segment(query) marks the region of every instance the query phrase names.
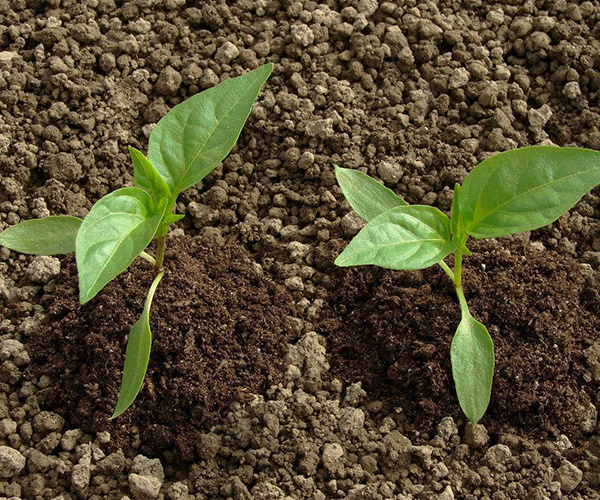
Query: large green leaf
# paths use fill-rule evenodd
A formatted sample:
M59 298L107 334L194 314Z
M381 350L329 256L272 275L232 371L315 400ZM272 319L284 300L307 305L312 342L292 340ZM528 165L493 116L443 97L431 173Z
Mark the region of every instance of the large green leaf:
M160 273L156 277L153 282L148 293L143 311L140 318L131 329L127 345L126 355L121 386L117 403L111 419L116 418L129 408L137 396L142 386L147 369L150 355L152 341L152 337L149 320L151 304L157 287L164 274Z
M391 269L420 269L428 267L440 261L456 248L450 241L450 219L435 207L417 205L397 207L387 211L371 220L354 238L334 262L339 266L374 265Z
M407 206L406 202L400 197L396 195L393 191L379 183L374 179L359 171L335 166L335 174L339 185L345 197L352 208L364 221L368 222L386 211L399 206Z
M260 90L272 71L272 64L266 64L241 76L227 80L188 99L175 107L159 121L150 136L148 156L153 165L170 187L174 195L199 182L224 159L234 145L250 113L253 104Z
M485 326L473 318L466 308L463 308L462 318L451 344L451 360L453 377L458 398L462 410L472 423L476 424L484 414L489 404L494 370L494 350L492 340Z
M155 233L165 211L165 204L161 205L157 211L153 211L151 197L144 191L134 186L117 190L102 198L94 205L82 224L76 239L76 256L79 279L80 297L81 303L85 303L95 296L101 289L115 277L126 269L137 256L147 247Z
M134 167L134 185L146 191L151 197L155 207L158 207L164 198L171 199L171 193L167 184L157 171L149 160L138 150L129 146L129 150Z
M77 233L82 223L80 218L68 216L50 216L45 218L29 220L12 226L0 233L0 245L19 252L29 254L46 255L65 254L74 252Z
M544 146L533 146L501 153L485 160L470 172L462 186L459 203L467 233L477 238L499 237L542 227L554 221L571 208L589 191L600 183L600 152L585 149Z

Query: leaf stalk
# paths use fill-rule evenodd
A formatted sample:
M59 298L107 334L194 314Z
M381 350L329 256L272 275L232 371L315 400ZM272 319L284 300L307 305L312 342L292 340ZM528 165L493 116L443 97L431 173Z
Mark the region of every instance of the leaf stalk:
M454 283L455 278L455 274L454 273L446 263L442 260L438 263L440 266L444 271L450 278L453 282Z
M144 251L142 251L139 255L139 256L149 262L150 264L155 265L156 261L151 255Z

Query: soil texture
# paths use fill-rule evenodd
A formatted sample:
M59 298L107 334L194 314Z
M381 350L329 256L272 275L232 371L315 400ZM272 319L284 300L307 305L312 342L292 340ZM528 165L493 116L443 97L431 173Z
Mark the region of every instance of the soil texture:
M508 431L540 437L565 433L575 442L580 442L598 398L599 383L585 376L584 351L600 338L600 305L597 273L551 251L542 252L528 244L485 242L472 243L473 256L465 258L463 277L465 293L473 315L487 326L495 344L496 364L491 403L482 423L495 434ZM424 432L445 415L461 416L453 385L450 363L450 343L460 319L460 311L451 281L437 265L422 271L394 271L371 267L338 270L335 274L328 319L322 327L330 344L333 372L347 383L362 381L366 389L376 397L402 409Z
M387 401L384 406L354 384L344 392L340 380L319 381L328 371L314 363L318 341L311 334L336 290L332 262L341 247L360 230L361 222L345 202L333 175L333 164L360 170L383 182L408 201L450 210L454 182L462 182L470 169L487 156L519 146L549 144L600 149L600 4L594 1L370 0L230 0L0 0L0 231L20 221L56 214L85 216L92 204L108 193L133 182L128 145L146 152L149 133L166 112L184 99L267 62L274 62L274 72L261 92L235 149L201 184L182 192L175 210L187 216L176 225L207 247L218 248L234 238L261 264L265 274L289 290L310 342L298 344L312 361L288 359L284 383L272 386L262 401L230 405L231 412L195 442L200 459L188 470L168 448L159 461L104 452L122 445L130 452L152 431L154 441L169 442L153 414L139 415L139 424L88 435L75 425L94 424L92 416L68 414L67 403L48 393L53 381L46 373L29 371L31 339L40 337L39 323L51 304L61 263L57 258L24 256L0 247L0 465L0 495L12 499L195 500L232 499L324 500L337 497L358 500L557 498L600 499L600 431L597 425L597 396L580 432L589 432L588 449L571 461L573 448L567 437L521 440L533 424L525 409L509 418L526 426L509 434L495 434L504 403L495 399L485 428L470 429L448 416L434 423L436 404L458 416L447 364L447 342L458 320L458 308L446 277L433 270L415 274L360 270L344 279L356 289L377 292L360 303L341 296L367 324L365 305L380 306L404 328L405 317L422 324L420 315L437 317L441 331L415 340L407 379L421 390L432 407L424 419L412 402L393 409L393 398L377 380L399 387L404 368L377 354L362 360L375 371L366 382ZM513 284L509 258L501 288L492 291L480 269L464 278L474 315L490 324L500 361L514 346L501 343L507 323L526 334L523 373L498 371L496 382L513 377L514 406L542 412L540 433L565 432L575 436L579 411L569 420L555 400L586 404L591 380L600 380L600 341L578 354L593 339L567 341L544 315L545 297L563 322L565 332L579 325L550 279L524 285L519 300L479 303L478 289L501 295L521 287L520 277ZM595 189L556 223L527 235L547 259L546 248L565 257L564 270L582 261L600 270L600 197ZM123 352L128 329L137 318L150 277L143 261L120 286L135 290L126 308L107 301L104 308L121 314L113 323L123 326L107 342L73 329L73 343L63 350L97 368L94 357ZM105 399L98 409L106 418L116 399L122 359L117 356L84 389ZM557 345L566 348L569 364L550 349L537 364L539 330L548 325ZM74 382L92 372L81 362L53 375ZM141 401L151 401L161 390L160 373L152 372ZM596 299L570 282L566 287L589 313ZM156 358L178 380L170 351ZM156 301L152 314L156 338L164 333ZM409 292L427 311L409 310L405 297ZM555 375L560 382L552 386L551 375L522 379L532 369ZM359 331L354 350L374 351ZM62 415L39 408L53 397ZM527 323L530 301L537 303L537 320ZM57 345L47 342L49 353L66 362ZM346 383L363 372L350 363ZM189 402L168 409L180 418ZM438 298L429 303L423 295L428 286ZM584 370L580 393L571 382ZM211 392L201 405L226 396ZM389 298L375 280L391 284ZM338 376L341 350L337 345L334 359ZM515 259L531 255L509 248ZM91 318L108 325L100 310ZM76 306L74 289L64 293ZM532 380L551 383L536 389ZM547 420L560 415L565 425ZM89 396L85 412L96 402ZM419 382L414 373L431 378Z
M73 259L67 258L56 286L55 297L42 325L31 340L32 371L49 375L57 382L47 390L45 405L89 432L110 431L113 438L112 444L130 452L139 450L152 455L173 447L183 460L192 460L197 431L215 423L234 401L244 402L281 380L287 345L294 337L292 329L295 312L289 294L265 276L250 256L238 246L226 246L218 250L206 249L191 238L169 239L166 261L166 273L157 291L151 310L151 328L154 340L145 383L133 406L119 418L109 421L119 391L128 331L141 314L145 297L153 278L150 264L140 260L111 283L90 302L82 307L78 302L76 270Z

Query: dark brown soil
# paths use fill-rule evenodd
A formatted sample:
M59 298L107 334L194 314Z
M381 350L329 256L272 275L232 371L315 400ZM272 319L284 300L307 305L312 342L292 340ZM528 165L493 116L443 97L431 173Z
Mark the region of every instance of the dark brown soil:
M105 288L96 298L84 306L78 304L75 264L69 257L57 286L55 299L48 311L46 324L32 340L31 349L36 369L53 377L57 384L49 392L46 402L49 407L67 416L71 422L87 431L110 430L112 437L111 446L152 455L175 446L181 459L188 460L193 457L196 432L215 423L233 401L246 401L253 395L280 381L287 343L293 338L291 317L295 315L293 304L287 291L265 277L245 250L233 245L214 250L204 248L188 238L170 240L166 261L167 272L156 293L151 314L151 324L154 340L146 381L134 405L113 423L108 420L118 395L128 332L140 315L146 294L152 280L151 266L144 261L139 261Z
M493 242L478 242L471 245L474 255L466 258L463 280L466 296L474 316L487 325L495 344L496 366L492 398L488 412L482 421L492 432L500 432L511 426L524 435L541 435L565 433L575 440L581 437L579 426L583 417L582 407L596 399L598 383L585 383L582 351L600 337L600 304L597 291L591 287L578 263L549 251L539 252L529 246L505 245ZM451 282L438 266L420 272L393 271L370 267L340 270L336 273L328 318L323 325L323 333L327 335L335 374L347 382L362 381L368 391L386 402L400 407L425 431L446 414L461 418L452 380L449 356L450 343L461 316Z

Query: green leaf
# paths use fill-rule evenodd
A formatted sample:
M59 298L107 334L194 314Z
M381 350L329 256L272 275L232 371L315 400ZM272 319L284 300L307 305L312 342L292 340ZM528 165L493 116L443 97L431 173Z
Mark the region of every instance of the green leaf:
M188 99L175 107L159 121L150 136L148 156L153 165L170 187L174 195L199 182L221 162L233 147L250 113L253 104L260 90L272 71L272 64L267 64L241 76L227 80Z
M186 216L183 214L176 214L172 213L167 215L163 218L162 224L167 226L184 218Z
M456 183L454 188L454 192L453 197L451 208L451 231L453 236L457 237L461 237L464 233L464 224L459 204L459 200L461 189L460 184Z
M162 199L166 198L171 200L171 192L165 180L161 177L152 164L140 151L132 147L128 147L131 156L134 168L134 185L147 192L151 197L155 207L159 206Z
M345 197L352 208L364 221L368 222L386 211L399 206L406 206L407 204L402 198L396 195L393 191L379 183L374 179L359 171L335 166L335 174L339 185Z
M457 249L461 251L468 256L472 255L471 251L466 247L466 241L468 237L465 231L463 218L459 203L461 188L460 184L456 183L455 185L453 199L451 209L451 232L453 236L453 241L456 241Z
M144 190L134 187L120 189L109 194L101 199L94 205L82 224L76 239L76 258L79 277L80 299L82 304L90 300L109 282L128 267L131 263L149 244L156 231L165 211L165 203L154 213L150 196Z
M477 238L499 237L542 227L554 221L571 208L589 191L600 183L600 152L586 149L545 146L533 146L501 153L485 160L471 171L463 183L459 203L467 233Z
M485 326L473 318L467 309L463 309L462 318L451 344L451 360L453 377L458 398L462 410L472 423L476 424L485 413L490 400L494 368L494 350L492 340Z
M68 216L50 216L45 218L29 220L12 226L0 233L0 245L19 252L27 254L48 255L65 254L75 252L75 242L77 233L82 223L80 218Z
M147 296L142 314L140 318L131 329L127 345L126 355L121 386L117 404L113 413L110 419L114 419L126 411L136 398L142 386L147 369L150 355L152 340L149 318L151 305L157 286L165 273L161 273L156 276L151 286Z
M417 205L397 207L387 211L371 220L354 238L335 261L337 266L374 265L391 269L420 269L428 267L440 261L456 248L450 241L450 219L435 207Z

